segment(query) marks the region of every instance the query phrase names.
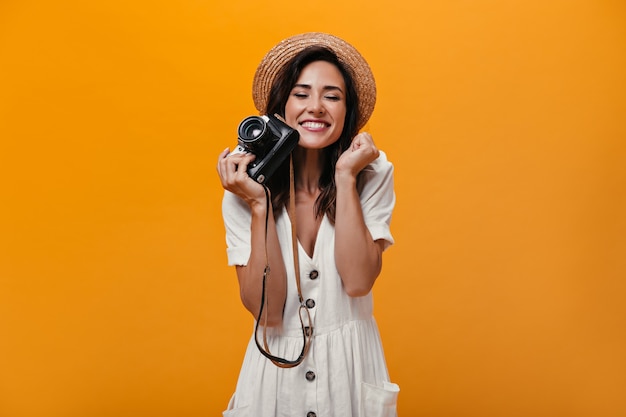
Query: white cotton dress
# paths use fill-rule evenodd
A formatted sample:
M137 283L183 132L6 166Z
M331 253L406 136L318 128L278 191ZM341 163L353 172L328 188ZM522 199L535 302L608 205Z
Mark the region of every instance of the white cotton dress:
M252 336L248 345L235 391L223 416L228 417L395 417L399 386L390 382L378 328L373 316L372 293L362 297L349 297L345 291L334 261L334 227L325 216L319 230L311 258L298 243L302 294L307 303L313 324L313 339L308 355L301 364L293 368L279 368L260 353ZM374 240L384 239L386 248L394 242L389 227L395 200L393 185L393 167L382 151L380 156L364 170L359 193L366 224ZM280 330L268 329L270 351L273 355L293 360L301 354L303 341L301 325L298 315L299 302L295 281L291 238L291 226L288 213L284 210L276 217L276 225L283 257L287 270L288 287L283 326ZM250 212L247 204L230 192L226 192L223 201L223 213L226 229L227 250L229 265L246 265L250 254Z

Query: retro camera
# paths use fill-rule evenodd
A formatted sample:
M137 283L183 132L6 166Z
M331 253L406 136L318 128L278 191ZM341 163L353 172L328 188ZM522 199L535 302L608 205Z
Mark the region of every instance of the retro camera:
M275 115L264 115L262 116L249 116L242 120L238 128L238 145L232 153L252 153L257 157L248 166L247 171L249 176L260 184L264 184L298 144L299 133L290 127Z

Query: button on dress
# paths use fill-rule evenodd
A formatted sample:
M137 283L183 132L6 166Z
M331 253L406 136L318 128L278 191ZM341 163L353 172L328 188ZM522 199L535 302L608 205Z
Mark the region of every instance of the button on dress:
M334 261L335 233L333 224L325 216L320 225L312 257L298 244L302 293L312 321L313 339L308 355L299 366L292 368L279 368L259 353L252 334L246 351L235 391L223 415L227 417L245 417L250 416L273 417L315 416L320 417L395 417L399 387L390 382L378 327L372 314L373 306L371 293L362 297L350 297L345 291ZM394 243L389 227L395 200L393 185L393 166L382 151L379 157L362 171L359 192L365 222L373 240L383 239L385 248ZM287 295L282 328L266 329L271 354L292 360L298 357L302 348L302 331L298 314L299 302L296 288L291 239L291 223L285 208L274 219L287 272ZM223 201L223 213L226 230L227 253L229 265L246 265L250 254L250 210L246 203L226 190Z

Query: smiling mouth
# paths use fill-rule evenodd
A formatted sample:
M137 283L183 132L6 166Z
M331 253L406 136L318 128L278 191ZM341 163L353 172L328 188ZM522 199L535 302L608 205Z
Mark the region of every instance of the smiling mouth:
M305 128L312 129L321 129L326 127L330 125L329 124L322 122L317 122L307 121L302 123L301 122L301 126Z

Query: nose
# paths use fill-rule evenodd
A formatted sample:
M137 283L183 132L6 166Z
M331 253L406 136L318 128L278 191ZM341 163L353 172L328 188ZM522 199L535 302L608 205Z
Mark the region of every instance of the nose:
M313 96L309 99L308 108L309 113L314 114L323 114L325 110L322 101L320 98L321 97Z

